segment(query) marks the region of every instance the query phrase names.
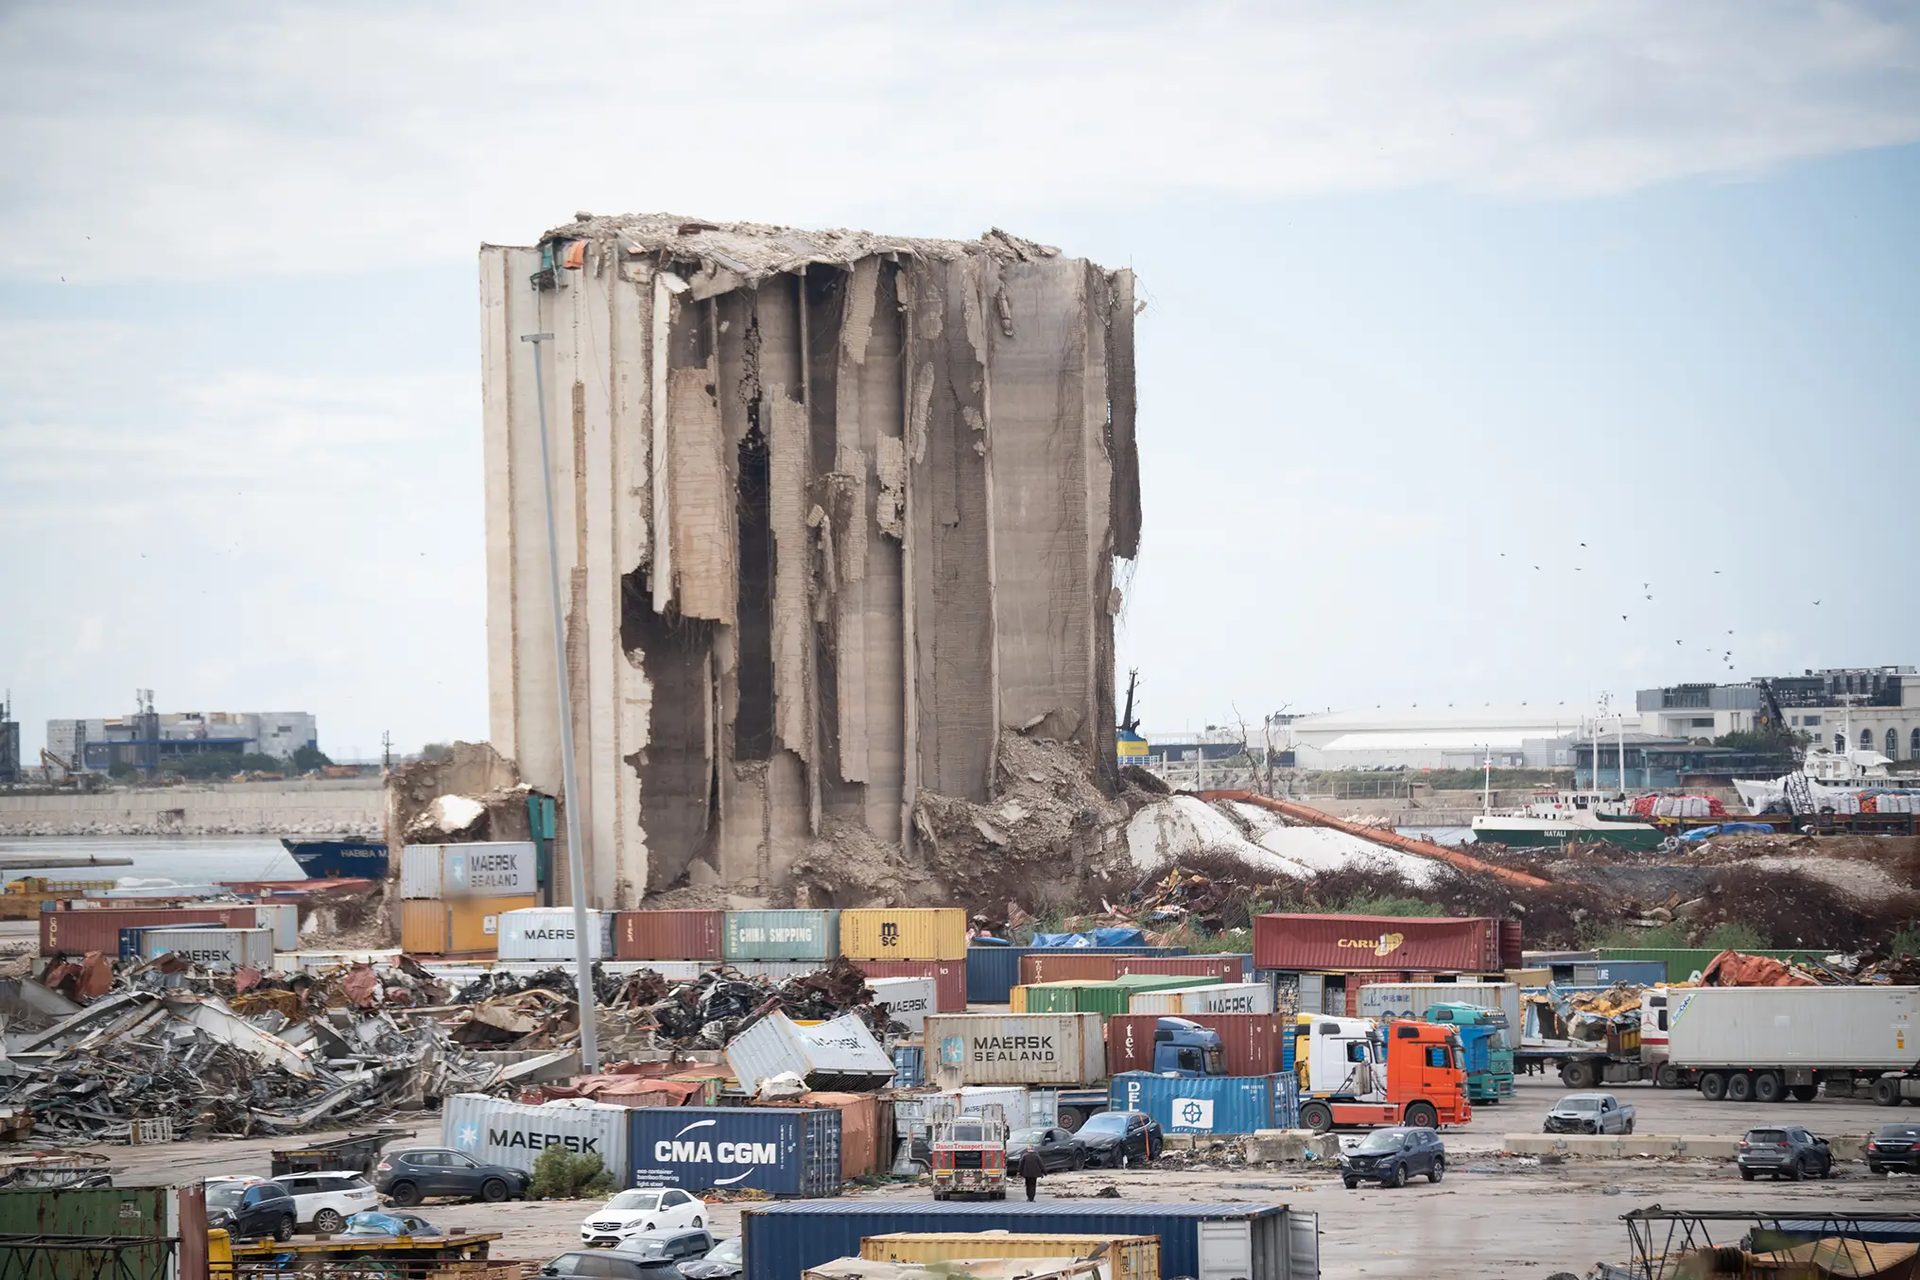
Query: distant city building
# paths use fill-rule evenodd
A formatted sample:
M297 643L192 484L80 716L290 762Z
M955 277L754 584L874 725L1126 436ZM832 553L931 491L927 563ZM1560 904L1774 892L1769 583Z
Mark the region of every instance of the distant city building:
M1420 705L1411 707L1337 711L1298 717L1283 728L1299 768L1320 770L1357 768L1476 769L1489 759L1495 768L1566 768L1572 765L1570 746L1576 736L1589 730L1592 714L1567 704ZM1628 730L1637 728L1629 716Z
M146 712L116 718L56 719L47 721L47 750L65 766L81 772L110 772L117 764L143 770L162 769L189 756L207 754L260 754L285 759L302 746L317 746L316 718L305 712L198 712L160 713Z
M1692 741L1754 730L1769 714L1768 692L1790 730L1806 734L1817 744L1837 750L1872 750L1895 760L1920 759L1920 675L1912 664L1861 668L1809 669L1798 675L1760 677L1736 684L1694 683L1638 691L1637 704L1644 730L1654 736Z
M20 726L12 715L10 697L0 701L0 784L11 784L21 780L20 742Z

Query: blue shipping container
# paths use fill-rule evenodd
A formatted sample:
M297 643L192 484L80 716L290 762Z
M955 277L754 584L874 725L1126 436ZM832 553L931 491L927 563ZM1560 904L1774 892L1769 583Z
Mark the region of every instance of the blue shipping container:
M746 1280L796 1280L806 1268L841 1257L858 1257L863 1237L896 1232L972 1233L994 1231L1093 1236L1152 1235L1160 1238L1161 1276L1239 1275L1271 1280L1315 1280L1319 1274L1317 1217L1282 1206L1239 1203L1161 1203L1114 1201L966 1202L898 1201L891 1203L857 1200L744 1206L741 1216ZM1244 1236L1225 1243L1238 1257L1213 1259L1208 1270L1201 1269L1200 1226L1204 1223L1245 1223Z
M924 1047L920 1045L901 1044L894 1047L891 1054L896 1068L892 1087L898 1089L914 1089L925 1083Z
M1037 952L1054 953L1060 950L1020 946L968 946L966 963L967 996L971 1004L1005 1004L1009 1002L1011 988L1019 984L1020 957ZM1074 954L1109 954L1139 956L1187 955L1186 947L1143 946L1118 948L1096 948Z
M800 961L830 961L840 950L839 928L840 914L838 910L770 910L728 911L723 918L722 957L727 960Z
M1158 1122L1166 1133L1203 1134L1244 1134L1266 1129L1297 1127L1298 1110L1297 1085L1292 1073L1237 1077L1176 1077L1143 1072L1128 1072L1115 1076L1110 1083L1110 1108L1117 1110L1142 1111Z
M841 1115L831 1108L665 1107L634 1109L630 1122L628 1187L676 1187L695 1193L711 1189L754 1189L778 1196L837 1195L841 1179Z

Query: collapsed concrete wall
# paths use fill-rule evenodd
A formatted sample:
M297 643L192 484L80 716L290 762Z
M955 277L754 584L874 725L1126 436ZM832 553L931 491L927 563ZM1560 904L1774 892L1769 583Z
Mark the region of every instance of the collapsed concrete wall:
M965 243L646 216L579 219L530 247L481 249L491 735L530 785L558 792L560 758L533 356L525 335L547 332L545 377L581 810L592 899L614 906L690 882L776 890L816 842L853 834L911 854L922 793L983 804L993 798L1005 729L1057 742L1094 782L1112 790L1114 558L1136 554L1140 522L1133 414L1133 279L997 231Z

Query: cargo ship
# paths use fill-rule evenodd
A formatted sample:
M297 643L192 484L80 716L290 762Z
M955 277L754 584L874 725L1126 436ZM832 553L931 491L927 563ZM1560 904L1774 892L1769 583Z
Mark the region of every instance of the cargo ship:
M377 881L386 879L389 866L388 846L382 841L346 838L282 838L281 843L308 879L363 878Z
M1635 850L1657 849L1668 833L1621 810L1618 801L1592 793L1564 792L1514 810L1482 813L1471 818L1471 829L1476 840L1516 847L1551 847L1571 841L1603 842ZM1614 805L1615 812L1604 811L1605 805Z

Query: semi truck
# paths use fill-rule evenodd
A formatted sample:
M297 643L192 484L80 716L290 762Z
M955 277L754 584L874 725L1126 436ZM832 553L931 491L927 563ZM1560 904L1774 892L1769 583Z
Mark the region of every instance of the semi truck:
M1321 1133L1337 1127L1400 1125L1429 1128L1465 1124L1471 1117L1463 1052L1457 1032L1450 1027L1408 1019L1373 1020L1320 1014L1299 1014L1295 1066L1299 1080L1301 1125Z
M1468 1097L1471 1103L1492 1105L1514 1095L1514 1051L1508 1038L1508 1026L1504 1012L1469 1004L1443 1003L1430 1006L1424 1011L1423 1022L1453 1027L1460 1037L1467 1074Z
M1667 991L1666 1059L1675 1070L1690 1072L1704 1098L1711 1101L1748 1102L1810 1101L1824 1088L1830 1096L1870 1097L1886 1106L1920 1099L1920 987L1849 986L1845 987L1741 987L1674 988Z

